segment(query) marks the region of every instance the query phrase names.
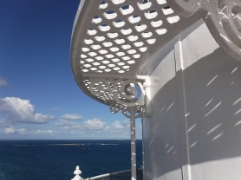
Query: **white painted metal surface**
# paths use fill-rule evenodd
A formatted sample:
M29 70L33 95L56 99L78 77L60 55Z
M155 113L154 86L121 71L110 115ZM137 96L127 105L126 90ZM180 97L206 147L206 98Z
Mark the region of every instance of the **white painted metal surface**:
M146 180L220 180L239 180L241 176L241 168L240 164L241 156L241 121L241 106L240 102L241 92L241 63L237 61L227 54L216 42L213 38L204 22L199 21L178 36L177 36L153 57L142 72L150 75L151 87L151 101L152 117L143 119L144 167L144 175ZM154 69L152 64L159 63Z

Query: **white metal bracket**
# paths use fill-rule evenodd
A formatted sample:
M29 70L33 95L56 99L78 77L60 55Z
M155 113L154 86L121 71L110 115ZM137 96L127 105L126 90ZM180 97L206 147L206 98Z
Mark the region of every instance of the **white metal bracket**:
M239 0L173 0L168 3L172 8L182 16L188 17L199 11L202 15L211 33L219 45L231 56L237 60L241 62L241 1Z

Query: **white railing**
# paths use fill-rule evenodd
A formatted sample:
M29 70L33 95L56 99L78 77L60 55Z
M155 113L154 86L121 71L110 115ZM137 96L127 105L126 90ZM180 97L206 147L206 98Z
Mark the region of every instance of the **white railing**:
M110 173L108 173L92 177L91 177L84 179L79 175L82 174L81 169L80 171L79 166L76 166L76 170L74 171L75 177L71 180L110 180L112 179L119 180L117 179L122 180L124 179L122 178L126 179L130 179L131 177L131 170L126 170ZM140 175L136 177L139 177L136 179L141 180L142 180L142 168L139 168L135 171ZM128 177L130 178L127 178Z

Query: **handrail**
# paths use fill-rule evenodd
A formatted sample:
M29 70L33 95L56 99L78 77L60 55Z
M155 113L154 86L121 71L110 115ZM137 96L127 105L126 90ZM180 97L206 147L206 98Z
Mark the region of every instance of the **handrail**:
M122 171L115 172L111 173L108 173L92 177L85 179L86 180L99 180L103 178L106 178L115 176L122 175L127 173L131 173L131 170L124 170ZM137 172L142 172L143 169L141 168L137 168Z

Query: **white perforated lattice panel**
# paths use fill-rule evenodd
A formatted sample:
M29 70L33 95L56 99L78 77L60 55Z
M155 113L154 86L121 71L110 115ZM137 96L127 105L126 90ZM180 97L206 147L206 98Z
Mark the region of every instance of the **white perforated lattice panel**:
M121 77L123 75L131 77L135 77L139 66L145 62L152 54L184 29L196 21L195 18L182 18L168 6L166 0L94 0L85 0L85 3L81 3L82 9L80 15L76 17L76 19L72 38L71 57L72 68L75 76L77 77L78 84L93 96L102 102L114 100L109 93L93 93L89 85L88 74L90 74L98 77L99 73L104 78L112 77L113 75ZM85 78L79 78L79 74L84 75Z

